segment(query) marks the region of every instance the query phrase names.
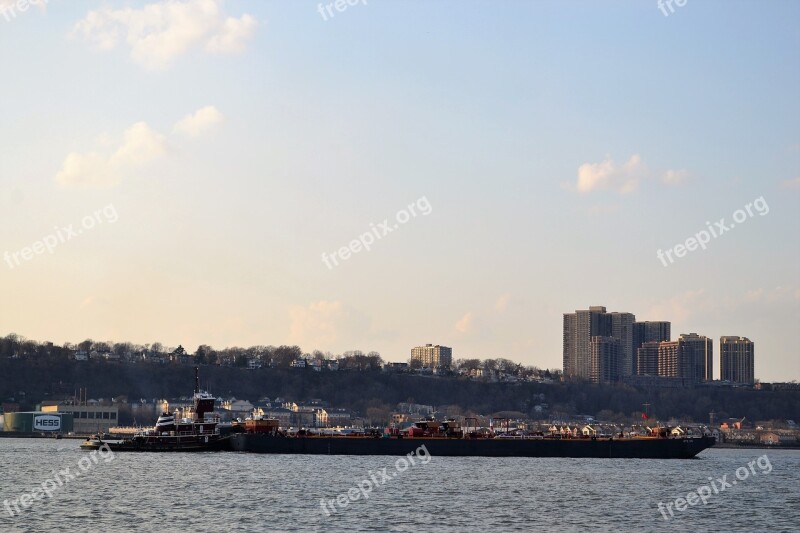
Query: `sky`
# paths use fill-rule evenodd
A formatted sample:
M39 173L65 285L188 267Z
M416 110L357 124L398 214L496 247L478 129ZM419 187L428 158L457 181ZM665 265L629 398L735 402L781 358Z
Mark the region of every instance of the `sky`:
M376 350L388 361L407 361L411 347L427 343L452 346L454 358L505 358L545 368L562 367L562 314L595 305L636 314L637 320L671 320L673 335L694 332L714 338L714 375L719 375L719 336L744 335L755 342L756 377L766 382L800 379L800 137L800 2L690 1L681 6L653 1L354 1L348 2L180 0L39 0L37 5L0 0L0 255L0 332L58 344L86 339L188 347L298 344L306 351Z

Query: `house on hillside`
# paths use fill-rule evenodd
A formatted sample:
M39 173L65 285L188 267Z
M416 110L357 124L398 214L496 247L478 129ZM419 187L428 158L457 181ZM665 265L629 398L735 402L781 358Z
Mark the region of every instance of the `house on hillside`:
M343 409L328 409L327 412L328 422L329 426L333 427L346 426L351 425L352 418L352 414L349 410Z

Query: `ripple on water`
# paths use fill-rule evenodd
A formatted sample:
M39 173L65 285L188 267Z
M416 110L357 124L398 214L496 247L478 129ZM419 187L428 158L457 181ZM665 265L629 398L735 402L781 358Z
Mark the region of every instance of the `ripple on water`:
M117 454L111 462L100 462L47 500L37 502L20 516L0 515L0 531L71 531L87 529L108 532L137 530L175 532L350 531L531 531L616 530L669 531L681 528L717 530L723 516L726 531L761 530L767 524L775 531L794 531L800 518L800 451L768 451L773 472L754 475L710 499L707 505L691 507L665 522L656 505L671 502L707 483L709 478L734 477L736 469L766 452L762 450L707 450L695 461L561 459L433 458L427 465L418 464L373 490L368 500L360 499L326 517L319 501L334 499L385 466L390 474L394 472L395 457L276 456L247 454ZM52 477L54 469L73 468L84 455L76 441L0 439L0 500L12 500Z

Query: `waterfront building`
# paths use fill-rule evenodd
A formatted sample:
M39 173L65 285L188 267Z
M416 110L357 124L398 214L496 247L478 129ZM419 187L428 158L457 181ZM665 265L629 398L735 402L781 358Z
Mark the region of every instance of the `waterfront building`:
M252 403L246 400L238 400L234 398L232 398L225 400L219 400L219 407L220 409L228 412L232 418L237 418L246 419L252 413L254 406Z
M71 415L73 423L73 431L77 434L85 434L104 433L109 431L109 429L118 425L119 410L118 406L110 406L92 405L87 402L83 404L70 404L42 405L41 409L43 413L52 414L67 414Z
M264 409L263 417L265 418L278 419L280 427L285 428L291 427L293 418L293 411L283 407L273 407L269 409Z
M754 377L754 343L747 338L735 336L722 336L720 339L720 379L726 381L745 384L753 384L755 380Z
M34 412L8 412L4 413L2 430L8 432L31 433L70 433L74 431L73 420L73 415L69 413L65 413L45 411L36 411Z
M449 368L452 363L452 348L438 345L428 344L412 348L411 353L411 361L419 361L423 368L435 368L442 367Z
M298 427L312 427L319 428L328 427L329 421L328 413L326 409L319 407L309 407L303 406L292 412L291 419L292 425Z
M349 410L340 408L334 409L328 409L328 427L335 427L350 426L352 419L352 414Z

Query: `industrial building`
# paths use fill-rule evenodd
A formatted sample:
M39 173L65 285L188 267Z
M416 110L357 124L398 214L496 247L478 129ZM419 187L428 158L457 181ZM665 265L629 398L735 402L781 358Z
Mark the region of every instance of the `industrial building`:
M42 411L47 414L69 414L74 422L74 429L70 429L78 434L91 434L108 432L110 428L118 426L118 414L119 410L117 406L82 405L64 404L57 404L59 405L42 406Z
M72 433L74 428L72 414L66 413L56 413L40 411L34 412L8 412L3 414L3 430L7 432L34 433L44 432L49 433Z

